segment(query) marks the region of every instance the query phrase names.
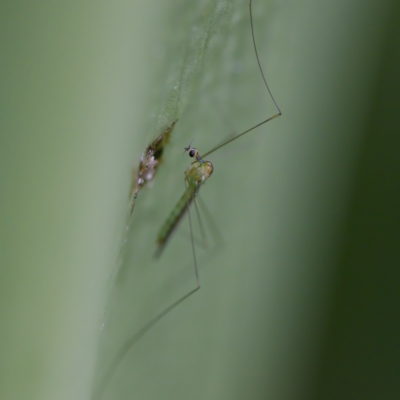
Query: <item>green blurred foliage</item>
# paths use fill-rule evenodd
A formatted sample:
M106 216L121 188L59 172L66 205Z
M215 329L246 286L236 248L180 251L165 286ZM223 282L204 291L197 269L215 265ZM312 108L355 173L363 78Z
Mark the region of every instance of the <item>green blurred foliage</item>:
M209 157L215 172L200 193L222 235L222 245L207 229L208 249L197 249L202 289L175 308L138 339L136 335L145 325L196 286L186 218L159 261L154 259L156 233L183 191L183 172L189 162L181 153L191 139L203 154L231 133L242 131L275 113L259 74L251 41L247 1L154 1L140 2L88 3L3 2L0 13L2 33L0 132L1 192L0 297L2 321L0 325L0 399L68 399L72 398L135 399L359 399L399 399L398 369L399 294L399 150L398 121L400 53L399 6L395 1L254 2L254 24L259 53L266 77L284 115ZM141 190L132 219L125 228L132 166L136 165L145 146L173 119L179 118L153 188Z

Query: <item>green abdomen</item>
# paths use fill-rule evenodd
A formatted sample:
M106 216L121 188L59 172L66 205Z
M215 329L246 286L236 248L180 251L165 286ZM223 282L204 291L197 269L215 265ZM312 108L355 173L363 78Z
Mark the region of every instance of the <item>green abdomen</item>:
M189 184L189 185L177 203L165 222L159 232L157 239L157 243L159 247L156 253L160 253L162 249L185 213L193 200L198 185L193 184Z

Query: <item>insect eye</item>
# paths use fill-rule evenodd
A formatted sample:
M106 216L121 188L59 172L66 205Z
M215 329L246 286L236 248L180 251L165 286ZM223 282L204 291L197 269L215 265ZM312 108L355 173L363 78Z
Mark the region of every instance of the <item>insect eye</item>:
M194 158L196 154L196 150L195 149L191 149L189 152L189 156L193 158L193 156Z

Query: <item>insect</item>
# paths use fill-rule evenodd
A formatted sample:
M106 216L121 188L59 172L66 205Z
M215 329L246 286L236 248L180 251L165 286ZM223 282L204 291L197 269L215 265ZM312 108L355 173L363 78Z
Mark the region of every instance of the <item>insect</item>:
M191 236L191 241L194 263L196 282L196 287L195 291L200 288L200 282L196 258L191 219L189 209L192 203L195 202L196 197L202 185L209 179L213 172L214 168L210 161L205 160L206 157L257 128L282 115L280 108L274 98L268 85L262 69L257 50L254 32L252 12L252 0L249 3L250 22L253 45L259 69L265 86L276 108L277 113L255 125L241 133L219 144L210 150L201 155L197 149L190 145L184 148L185 153L188 152L189 156L195 159L185 172L185 181L186 189L170 214L165 221L159 232L157 239L157 246L156 256L160 255L169 240L183 217L187 213L188 213Z
M205 159L211 154L259 127L278 117L282 114L268 86L262 70L257 51L254 34L252 14L252 1L250 0L249 5L251 29L253 44L258 65L264 84L277 110L275 114L237 135L217 145L207 152L202 153L190 144L183 149L194 160L187 169L185 173L185 182L186 188L183 194L170 214L166 219L159 232L157 239L157 250L156 255L160 255L186 213L188 214L190 227L192 226L189 209L195 201L201 187L211 176L214 172L214 168L211 162ZM187 299L200 288L200 281L197 264L192 229L190 229L196 281L196 287L188 293L170 305L149 321L138 331L124 343L110 360L103 373L99 374L98 382L94 387L94 393L93 398L100 399L108 386L120 364L130 349L151 329L170 312ZM132 209L140 188L146 184L151 184L162 157L164 148L175 125L175 121L145 149L139 166L139 170L132 194L133 198Z

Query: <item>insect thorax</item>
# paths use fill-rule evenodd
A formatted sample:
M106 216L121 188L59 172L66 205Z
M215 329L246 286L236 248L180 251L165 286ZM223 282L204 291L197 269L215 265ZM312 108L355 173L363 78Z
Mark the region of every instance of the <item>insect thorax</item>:
M198 183L202 183L211 176L211 175L213 171L213 165L208 161L203 162L197 161L195 162L189 166L185 173L185 175L188 180L188 181L192 181Z

